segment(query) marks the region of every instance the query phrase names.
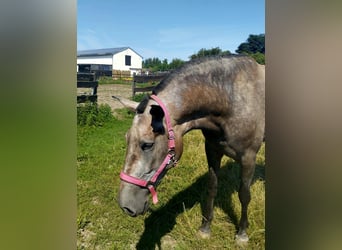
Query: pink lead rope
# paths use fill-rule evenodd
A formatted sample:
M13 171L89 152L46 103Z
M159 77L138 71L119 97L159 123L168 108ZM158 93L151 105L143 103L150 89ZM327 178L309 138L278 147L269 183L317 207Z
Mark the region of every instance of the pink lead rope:
M174 148L175 150L175 141L174 132L171 125L170 117L168 111L166 107L160 99L155 95L149 96L158 103L162 109L165 115L165 119L168 132L168 153L161 165L149 181L141 179L128 175L123 172L120 173L120 179L126 182L139 186L143 187L148 188L152 196L152 200L154 204L158 203L157 193L155 187L157 181L160 174L164 172L165 168L172 163L174 167L177 163L174 158L175 156Z

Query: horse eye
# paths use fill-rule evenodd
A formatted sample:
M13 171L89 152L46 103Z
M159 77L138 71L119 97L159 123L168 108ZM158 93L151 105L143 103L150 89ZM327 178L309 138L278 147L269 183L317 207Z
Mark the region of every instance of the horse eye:
M141 144L141 148L143 151L147 151L151 150L154 144L155 143L143 143Z

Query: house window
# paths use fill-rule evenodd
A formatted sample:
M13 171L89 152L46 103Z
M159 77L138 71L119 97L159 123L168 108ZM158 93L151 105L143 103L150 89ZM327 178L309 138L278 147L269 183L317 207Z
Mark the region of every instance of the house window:
M125 57L125 65L127 66L131 66L131 56L127 55Z

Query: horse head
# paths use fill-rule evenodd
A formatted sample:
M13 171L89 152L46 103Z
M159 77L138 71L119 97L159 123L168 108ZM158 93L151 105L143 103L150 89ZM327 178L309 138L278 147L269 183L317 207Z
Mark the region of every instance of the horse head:
M119 193L119 205L128 215L135 216L146 213L148 207L149 194L152 193L153 203L157 202L156 188L168 169L175 164L175 150L174 135L169 120L171 118L164 116L169 116L165 107L153 99L148 97L143 100L139 105L133 104L131 108L136 108L136 113L131 126L126 135L127 148L125 161L123 169L120 175L121 181Z

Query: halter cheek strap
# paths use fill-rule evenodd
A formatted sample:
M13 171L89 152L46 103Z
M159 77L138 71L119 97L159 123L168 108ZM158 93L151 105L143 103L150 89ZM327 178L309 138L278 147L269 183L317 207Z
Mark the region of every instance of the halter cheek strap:
M174 167L177 163L175 159L175 139L174 132L171 125L170 116L166 107L160 99L155 95L149 96L158 103L164 112L166 124L168 132L168 153L160 166L154 174L149 180L140 179L129 175L123 172L120 173L120 179L128 183L134 184L141 187L147 188L150 192L152 196L152 200L155 205L158 201L156 187L158 183L167 169L168 166Z
M126 174L123 172L121 172L120 175L120 179L129 183L135 184L135 185L148 188L150 192L152 195L152 200L155 205L158 202L157 193L153 184L148 181L147 181L140 179L134 177Z
M155 95L151 95L151 98L157 102L160 106L162 109L164 113L166 124L168 130L168 134L169 138L168 143L169 150L175 148L175 140L174 131L173 131L170 119L170 116L166 107L162 101Z

